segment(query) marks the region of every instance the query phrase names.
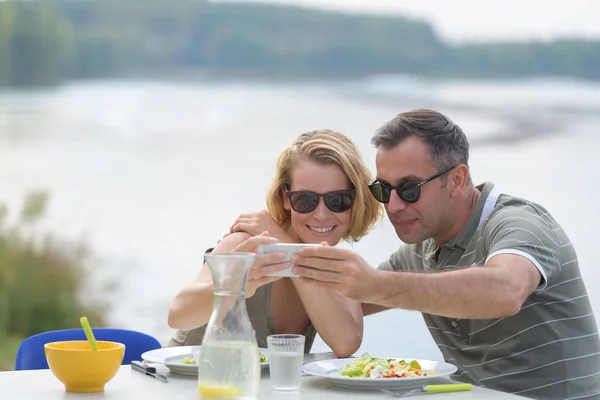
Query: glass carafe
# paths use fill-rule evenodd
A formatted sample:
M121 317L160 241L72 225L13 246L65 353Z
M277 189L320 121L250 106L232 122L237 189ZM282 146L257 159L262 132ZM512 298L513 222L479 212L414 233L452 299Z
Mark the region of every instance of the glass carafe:
M261 375L259 356L255 333L247 313L245 298L246 282L255 257L254 253L237 253L215 253L205 254L204 258L211 272L214 289L214 303L213 310L202 341L198 363L198 385L200 398L257 399L258 395Z

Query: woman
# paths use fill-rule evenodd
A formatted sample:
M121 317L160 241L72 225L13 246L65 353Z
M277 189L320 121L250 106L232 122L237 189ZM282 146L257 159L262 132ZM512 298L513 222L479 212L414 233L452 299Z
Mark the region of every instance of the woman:
M368 193L368 185L371 181L369 170L365 165L357 148L345 135L328 130L319 130L300 135L292 145L279 155L276 174L267 197L268 221L273 224L269 234L276 237L279 242L298 243L323 243L333 246L343 239L357 241L367 233L382 215L381 205ZM284 257L274 254L258 255L247 284L247 310L254 329L259 347L266 347L266 336L278 333L304 334L306 338L305 352L309 353L317 332L338 357L348 357L358 349L362 341L363 323L361 305L327 290L303 283L299 279L271 277L267 274L285 269L286 265L263 266L268 263L280 260ZM213 307L213 288L209 269L205 264L195 280L184 288L175 298L169 310L169 326L178 330L168 346L200 344ZM242 230L228 235L219 242L213 251L222 252L255 250L256 244L268 242L269 237L256 237Z

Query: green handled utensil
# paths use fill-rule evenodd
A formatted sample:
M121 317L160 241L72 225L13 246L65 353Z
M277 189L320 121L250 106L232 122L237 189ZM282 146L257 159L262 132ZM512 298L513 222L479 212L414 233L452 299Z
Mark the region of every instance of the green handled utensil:
M472 384L436 384L434 385L427 385L422 388L423 391L431 393L451 392L460 391L468 391L472 390Z
M80 318L80 323L91 346L94 351L98 350L98 348L97 343L92 330L88 321L87 317L84 316Z
M463 391L468 391L472 390L472 384L435 384L433 385L428 385L421 387L402 391L382 390L385 392L393 395L396 397L407 397L419 392L434 393L441 393Z

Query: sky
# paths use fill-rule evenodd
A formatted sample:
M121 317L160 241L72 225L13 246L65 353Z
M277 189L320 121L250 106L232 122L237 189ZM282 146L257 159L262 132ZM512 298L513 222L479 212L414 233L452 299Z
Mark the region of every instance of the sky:
M484 41L522 40L549 40L559 37L571 37L600 39L600 0L570 0L566 1L550 0L219 0L223 1L236 1L299 5L351 12L370 13L397 13L429 21L443 38L453 43Z

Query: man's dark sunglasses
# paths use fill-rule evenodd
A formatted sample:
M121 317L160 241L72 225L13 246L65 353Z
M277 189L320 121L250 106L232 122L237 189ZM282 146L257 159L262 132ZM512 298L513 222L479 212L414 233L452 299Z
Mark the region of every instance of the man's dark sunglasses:
M293 210L299 213L309 213L313 211L317 208L321 197L324 198L325 206L331 211L335 213L341 213L349 210L352 206L355 195L355 190L343 190L333 191L322 194L310 191L289 191L286 186L286 194L290 201L291 206Z
M449 172L457 166L454 166L435 174L421 182L408 182L402 183L394 187L386 183L375 181L369 185L369 189L375 199L382 203L388 203L390 200L391 194L394 189L401 200L407 203L415 203L419 200L421 192L421 186Z

